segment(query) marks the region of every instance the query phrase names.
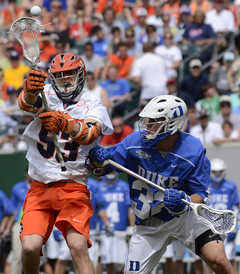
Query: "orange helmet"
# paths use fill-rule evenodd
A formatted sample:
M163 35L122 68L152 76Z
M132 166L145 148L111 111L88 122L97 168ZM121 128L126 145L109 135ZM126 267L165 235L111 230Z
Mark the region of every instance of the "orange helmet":
M55 56L52 61L50 65L49 72L53 87L57 95L61 100L66 101L70 101L77 97L81 92L85 83L85 76L86 74L85 65L81 57L71 52L66 53L62 53Z

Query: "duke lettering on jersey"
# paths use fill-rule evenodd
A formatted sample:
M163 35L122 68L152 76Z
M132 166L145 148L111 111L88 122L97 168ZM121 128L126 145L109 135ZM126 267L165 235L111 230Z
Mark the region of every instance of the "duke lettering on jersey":
M124 193L107 193L103 195L105 196L104 197L106 201L107 202L115 201L118 202L123 202L124 200Z
M152 172L148 170L146 170L142 167L138 165L138 174L141 176L154 183L156 181L156 177L157 177L157 181L156 184L164 188L168 188L172 187L175 188L178 186L178 182L179 178L175 176L171 176L168 178L159 174L155 172ZM146 173L146 177L145 175Z

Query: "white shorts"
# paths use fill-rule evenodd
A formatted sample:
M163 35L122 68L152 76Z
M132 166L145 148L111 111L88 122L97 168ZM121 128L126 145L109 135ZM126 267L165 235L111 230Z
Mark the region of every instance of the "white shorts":
M101 263L104 264L117 263L122 264L125 262L127 253L128 251L128 246L125 238L121 236L121 232L119 231L115 234L119 235L119 237L114 235L115 236L112 236L100 235L100 245ZM126 235L126 231L123 231L122 235Z
M226 239L224 242L225 252L228 259L229 261L230 259L230 261L235 259L236 258L235 245L235 241L226 242L228 241Z
M60 260L64 261L68 261L72 260L71 253L70 255L70 250L65 240L62 240L60 243L58 258Z
M175 261L182 261L185 255L186 254L195 259L196 260L201 260L201 258L193 252L192 251L187 249L185 245L182 244L180 240L174 240L172 244L173 244L174 256Z
M166 222L160 220L156 218L152 218L156 223L152 226L138 225L134 231L129 246L129 250L126 262L125 269L125 274L148 273L152 271L155 266L160 260L166 250L168 245L175 239L179 239L186 246L193 251L195 251L195 239L203 233L209 229L209 227L203 223L197 220L193 212L189 211L190 212L184 214L179 218L174 218L173 220Z
M173 243L169 245L168 244L166 251L163 255L162 257L167 259L168 258L174 258L174 254Z

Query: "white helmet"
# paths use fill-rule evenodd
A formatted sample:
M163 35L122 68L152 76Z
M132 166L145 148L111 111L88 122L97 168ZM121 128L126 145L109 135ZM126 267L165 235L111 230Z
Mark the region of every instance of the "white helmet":
M212 181L216 184L221 184L226 175L226 171L227 167L223 159L219 158L215 158L211 160L211 177ZM214 174L214 172L218 172L218 174Z
M172 135L178 131L184 126L186 118L187 111L187 107L185 102L177 96L169 95L159 95L161 96L154 97L144 108L139 115L141 118L139 122L139 130L142 137L143 141L147 143L147 146L152 146L156 144L160 140L170 135ZM152 130L157 123L161 124L157 130ZM159 118L163 118L163 121L159 121Z

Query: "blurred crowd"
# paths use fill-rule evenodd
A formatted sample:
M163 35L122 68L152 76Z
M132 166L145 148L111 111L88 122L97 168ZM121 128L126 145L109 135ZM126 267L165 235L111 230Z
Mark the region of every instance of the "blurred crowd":
M103 104L108 108L111 118L121 117L133 130L137 130L137 115L150 99L157 95L164 94L177 95L185 101L189 109L187 122L184 130L198 137L205 143L220 144L226 142L239 140L240 125L238 121L240 116L240 102L239 75L240 65L239 50L240 2L236 0L232 2L228 0L187 0L183 1L175 0L123 0L117 1L95 0L0 0L0 150L26 150L27 146L21 135L24 129L32 118L20 110L16 99L22 88L23 81L30 69L29 63L22 57L22 50L20 45L9 33L9 28L14 21L22 16L31 17L30 10L32 6L37 5L42 8L41 15L34 18L40 22L42 30L39 35L38 40L41 53L41 60L38 64L38 68L47 72L52 58L58 53L71 51L81 56L85 63L87 71L86 76L86 89L102 99ZM183 77L179 77L182 62L196 51L200 54L185 64ZM216 58L211 64L205 65L214 54ZM125 115L134 112L132 120ZM232 42L232 51L225 51ZM211 45L215 45L215 52Z
M93 94L100 97L112 120L114 131L113 135L106 135L101 141L101 145L110 146L122 141L127 135L138 130L137 115L153 97L163 94L178 96L186 102L188 109L186 124L182 130L200 138L203 143L211 143L218 145L228 142L236 142L240 140L240 36L239 32L240 22L240 0L218 0L97 0L0 0L0 151L27 151L27 145L22 136L24 129L34 118L18 108L18 96L22 89L22 84L30 69L29 63L24 59L21 46L9 33L10 27L15 20L23 16L31 17L30 10L32 6L37 5L43 9L41 15L34 18L40 22L42 31L39 35L38 40L41 53L41 60L38 64L38 69L47 72L52 59L56 54L71 51L81 56L86 66L86 89ZM182 79L180 75L182 62L194 52L200 53L187 62ZM47 274L49 265L43 262L42 268ZM214 53L216 58L212 63L208 64ZM24 192L30 187L23 184ZM226 50L232 42L232 50ZM10 219L9 223L19 221ZM69 273L73 268L68 265ZM45 83L51 83L48 77ZM133 117L128 116L133 113Z

